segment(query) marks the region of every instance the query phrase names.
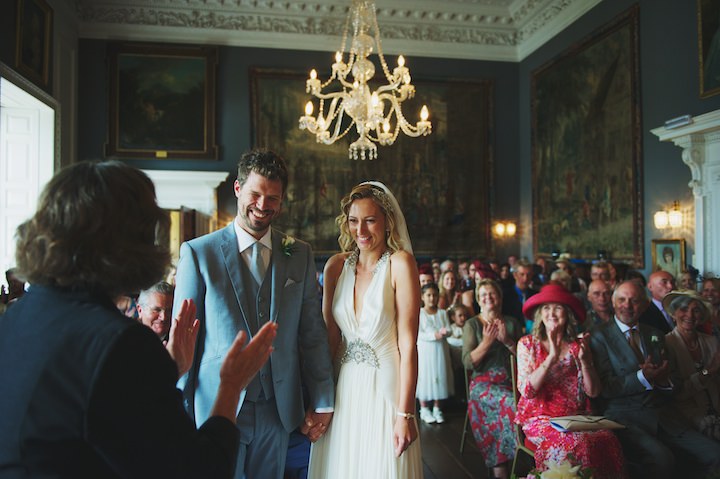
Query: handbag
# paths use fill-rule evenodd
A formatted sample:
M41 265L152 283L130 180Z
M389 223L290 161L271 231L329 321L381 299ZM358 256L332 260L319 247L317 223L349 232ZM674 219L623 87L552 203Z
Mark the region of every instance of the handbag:
M604 416L573 415L567 416L551 418L549 420L552 427L561 432L569 432L586 431L608 429L618 429L625 428L625 426L609 419Z

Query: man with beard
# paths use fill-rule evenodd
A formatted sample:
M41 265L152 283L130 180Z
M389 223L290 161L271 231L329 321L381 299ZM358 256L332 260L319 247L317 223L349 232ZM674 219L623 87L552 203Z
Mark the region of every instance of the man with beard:
M240 446L236 471L236 478L282 478L290 433L300 426L312 441L324 433L332 416L334 401L334 389L327 331L321 314L316 281L316 268L310 246L271 227L272 221L278 217L287 188L288 174L284 160L270 150L253 150L243 155L238 164L238 175L234 185L238 208L236 219L223 229L185 243L181 247L176 279L175 310L180 307L178 299L191 298L196 302L200 329L193 365L179 383L184 393L186 409L198 424L206 420L217 389L218 369L232 339L241 329L251 337L268 321L279 324L271 358L242 394L236 423L240 433ZM303 402L302 388L308 391L308 405Z

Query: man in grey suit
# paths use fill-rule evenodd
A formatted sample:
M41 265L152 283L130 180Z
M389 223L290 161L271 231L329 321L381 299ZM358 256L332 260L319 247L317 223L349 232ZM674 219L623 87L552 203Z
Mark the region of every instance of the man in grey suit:
M334 404L334 388L327 333L320 309L314 260L310 246L270 227L272 222L279 214L289 178L283 158L268 150L253 150L243 155L238 164L238 175L234 186L239 211L233 223L223 229L182 244L176 278L175 309L179 308L181 299L191 298L195 301L200 326L193 366L179 383L184 395L186 409L199 425L208 417L219 383L219 369L226 352L239 330L244 330L251 338L266 321L277 321L278 327L270 360L242 394L236 423L241 435L236 478L282 478L290 433L301 425L312 441L324 433L331 418ZM304 405L302 388L307 390L310 404Z
M607 402L604 415L628 427L617 432L625 455L625 460L632 477L671 478L682 472L688 477L703 477L706 473L719 471L720 465L720 444L694 430L691 425L675 415L664 413L663 408L673 391L674 364L669 364L664 352L664 335L659 330L638 322L649 300L642 287L635 282L627 281L618 286L613 294L614 318L594 330L591 335L591 347L595 365L602 384L602 396Z

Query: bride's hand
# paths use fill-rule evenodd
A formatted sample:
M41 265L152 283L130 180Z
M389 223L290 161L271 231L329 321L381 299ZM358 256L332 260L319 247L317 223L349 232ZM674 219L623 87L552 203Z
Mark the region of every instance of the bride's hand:
M398 417L395 422L394 431L393 435L394 439L395 453L396 457L400 457L403 453L418 436L418 432L416 427L416 423L414 419L407 419L403 417Z

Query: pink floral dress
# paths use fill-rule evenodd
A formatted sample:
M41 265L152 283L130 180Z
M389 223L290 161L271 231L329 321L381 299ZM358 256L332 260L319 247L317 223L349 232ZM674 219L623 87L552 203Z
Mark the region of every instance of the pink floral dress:
M594 479L624 478L622 450L618 440L612 432L607 430L580 432L560 432L552 427L548 419L554 417L581 414L592 414L590 402L583 389L583 378L578 357L579 344L573 341L567 354L551 367L539 391L534 390L528 379L530 375L547 357L548 353L537 338L531 335L525 335L518 343L517 353L518 363L518 390L521 396L518 402L515 421L520 424L527 438L537 446L535 453L536 467L540 470L546 470L549 462L561 463L567 461L574 465L592 468Z

